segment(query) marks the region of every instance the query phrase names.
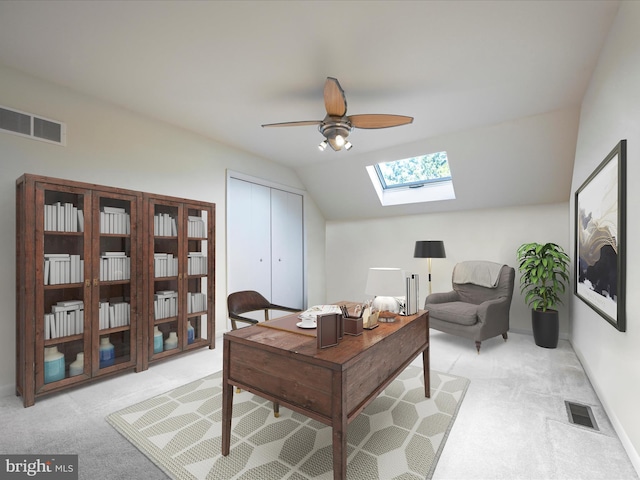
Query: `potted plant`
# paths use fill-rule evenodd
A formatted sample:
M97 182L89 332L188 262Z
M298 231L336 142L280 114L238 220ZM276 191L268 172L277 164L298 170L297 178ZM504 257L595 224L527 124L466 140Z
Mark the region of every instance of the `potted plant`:
M569 257L560 246L554 243L539 244L534 242L521 245L517 251L517 257L519 264L521 294L525 294L525 301L532 309L532 327L536 345L547 348L556 348L558 343L559 323L557 305L562 303L561 296L565 291L565 285L569 280L568 272L570 261Z

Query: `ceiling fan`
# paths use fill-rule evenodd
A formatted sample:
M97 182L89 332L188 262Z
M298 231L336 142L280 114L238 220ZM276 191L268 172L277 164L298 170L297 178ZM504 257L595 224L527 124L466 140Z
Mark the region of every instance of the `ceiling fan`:
M323 152L329 144L334 151L349 150L353 145L346 139L353 128L372 129L388 128L412 123L413 117L400 115L376 114L346 115L347 104L344 92L337 79L332 77L327 77L324 88L324 101L327 114L323 120L318 120L263 124L262 127L280 127L295 126L318 125L319 130L325 138L318 147Z

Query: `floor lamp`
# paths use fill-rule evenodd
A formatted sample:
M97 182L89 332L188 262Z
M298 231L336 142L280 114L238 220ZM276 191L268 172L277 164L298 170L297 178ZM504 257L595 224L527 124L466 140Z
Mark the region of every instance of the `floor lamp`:
M443 241L416 241L414 253L414 258L428 258L428 274L429 294L432 294L431 271L431 258L446 258Z

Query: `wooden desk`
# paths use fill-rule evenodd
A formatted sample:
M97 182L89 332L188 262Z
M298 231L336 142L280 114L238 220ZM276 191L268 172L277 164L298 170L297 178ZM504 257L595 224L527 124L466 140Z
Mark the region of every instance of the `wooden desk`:
M419 311L416 315L403 317L393 323L382 323L373 330L365 330L361 336L344 335L338 346L322 349L316 348L316 338L276 329L253 326L225 333L223 344L223 408L222 455L227 456L230 450L231 427L234 385L333 427L333 479L346 480L347 458L347 425L422 352L423 358L425 397L430 397L429 366L429 336L428 315L427 311Z

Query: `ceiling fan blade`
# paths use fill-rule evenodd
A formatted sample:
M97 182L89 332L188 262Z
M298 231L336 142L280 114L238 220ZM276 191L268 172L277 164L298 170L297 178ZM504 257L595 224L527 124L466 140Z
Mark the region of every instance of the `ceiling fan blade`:
M329 116L334 116L341 117L345 115L347 110L347 104L344 92L337 79L328 76L324 88L324 98L326 110Z
M262 127L281 127L298 126L319 125L323 122L320 120L315 120L311 121L305 121L289 122L277 123L267 124L263 124Z
M372 129L387 128L409 124L413 122L413 117L400 115L380 114L364 114L360 115L352 115L348 117L353 127L364 129Z

